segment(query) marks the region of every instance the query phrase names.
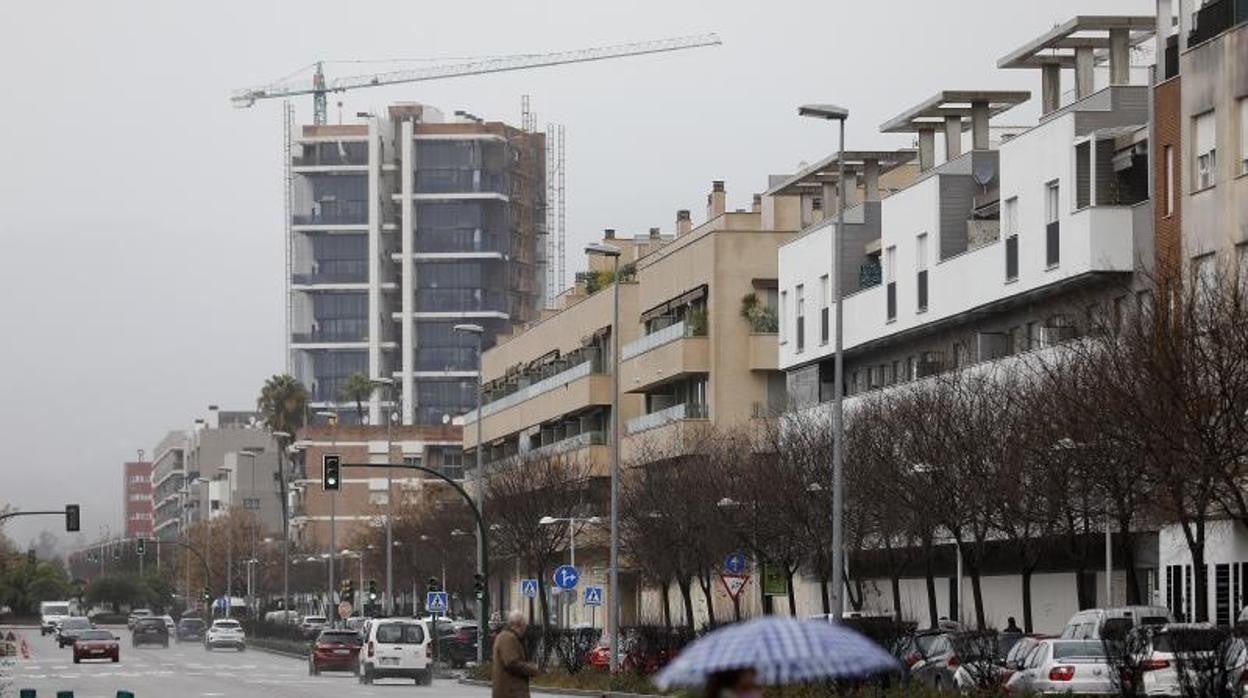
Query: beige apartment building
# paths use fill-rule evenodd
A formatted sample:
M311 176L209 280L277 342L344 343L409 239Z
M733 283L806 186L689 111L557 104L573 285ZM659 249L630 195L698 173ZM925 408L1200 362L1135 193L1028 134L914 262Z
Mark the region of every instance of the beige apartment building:
M785 405L785 379L777 364L777 251L810 216L810 196L755 196L750 209L727 210L724 182L715 181L708 196L706 221L694 228L688 210L678 211L675 234L662 234L657 228L636 237L623 237L608 229L602 242L620 248L620 416L621 460L626 469L652 453L677 456L694 447L700 434L711 427L736 427ZM526 460L556 454L584 462L593 478L609 477L610 450L612 292L609 259L591 256L575 287L560 296L557 308L504 336L481 358L484 388L481 428L486 471L522 466ZM606 529L589 525L577 531L577 562L585 585L605 585L607 570ZM621 572L622 622L631 622L645 602L636 575ZM465 459L471 464L477 445L476 413L467 414L464 426ZM569 622L590 622L593 610L576 603L564 618ZM512 597L525 571L516 568L515 579L496 582ZM585 516L608 514L604 483L599 511L588 505ZM751 321L741 313L747 295L758 306Z

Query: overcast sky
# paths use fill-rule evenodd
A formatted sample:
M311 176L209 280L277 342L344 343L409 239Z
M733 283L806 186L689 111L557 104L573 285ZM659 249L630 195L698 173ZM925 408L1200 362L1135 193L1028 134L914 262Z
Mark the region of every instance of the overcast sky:
M230 2L67 2L7 0L0 28L0 135L0 284L4 342L0 346L0 432L6 454L0 467L0 502L34 510L82 502L84 533L121 525L121 464L217 404L226 409L250 409L263 379L283 369L281 135L279 102L236 111L227 100L232 89L271 81L314 61L493 55L553 51L716 31L725 41L717 48L353 92L331 99L331 122L341 97L345 118L398 101L417 101L517 123L522 94L529 94L540 121L566 125L569 252L610 226L631 234L656 226L671 230L676 209L689 208L700 221L711 179L725 179L730 208L749 206L750 194L765 189L766 177L827 154L834 144L833 127L794 115L801 102L828 101L848 107L850 147L908 146L906 139L877 133L878 124L940 89L1019 88L1040 92L1038 73L995 70L996 58L1076 13L1152 13L1150 0L882 0L646 2ZM60 529L60 520L25 519L7 529L22 546L44 528ZM335 63L326 67L330 77L391 68L386 65ZM1001 119L1012 124L1034 120L1034 102ZM311 97L297 101L301 121L311 120ZM569 274L580 266L580 256L568 255Z

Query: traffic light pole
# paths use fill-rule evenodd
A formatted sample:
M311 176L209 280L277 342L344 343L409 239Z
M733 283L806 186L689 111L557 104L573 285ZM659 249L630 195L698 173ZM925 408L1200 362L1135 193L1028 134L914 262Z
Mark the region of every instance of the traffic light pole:
M461 485L441 472L425 466L410 464L391 464L347 463L339 463L339 468L385 468L421 471L442 480L451 486L469 506L477 525L480 543L478 547L478 572L486 582L483 587L480 603L482 617L478 621L478 644L482 647L489 634L487 625L490 611L488 587L488 547L487 540L488 530L480 509L474 499L465 491ZM437 636L435 623L435 641Z

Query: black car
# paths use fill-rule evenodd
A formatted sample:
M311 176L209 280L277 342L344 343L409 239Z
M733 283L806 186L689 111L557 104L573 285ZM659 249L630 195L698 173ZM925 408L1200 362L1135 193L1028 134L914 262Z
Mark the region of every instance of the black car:
M206 625L202 619L196 618L184 618L176 625L176 638L177 642L192 641L202 642L205 639Z
M162 619L158 617L144 617L136 620L132 633L132 646L137 647L143 644L159 644L164 647L169 647L169 636L167 627Z
M448 661L456 668L464 667L469 662L476 662L477 656L478 626L473 622L455 622L448 627L438 624L438 650L443 660Z
M62 648L68 646L73 646L79 633L85 631L93 629L93 625L87 617L70 617L61 622L57 635L58 648Z

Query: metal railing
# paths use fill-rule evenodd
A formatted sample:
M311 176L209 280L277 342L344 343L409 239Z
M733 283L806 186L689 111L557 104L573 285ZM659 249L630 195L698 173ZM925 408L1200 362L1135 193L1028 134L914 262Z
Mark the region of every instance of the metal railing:
M574 381L588 376L594 373L594 361L586 361L564 371L534 383L502 397L482 405L481 412L483 416L489 416L555 389L566 385ZM473 423L477 418L476 410L466 412L464 419L466 423Z
M681 321L674 324L646 335L625 345L621 350L621 359L626 360L645 353L658 347L685 337L698 336L705 334L697 332L695 327L686 321Z
M682 403L631 419L626 422L626 433L634 434L661 426L673 422L688 419L705 419L709 416L706 404L694 403Z
M605 431L592 430L526 451L485 463L487 469L520 465L528 460L545 458L573 451L594 445L605 445L607 441L607 435Z

